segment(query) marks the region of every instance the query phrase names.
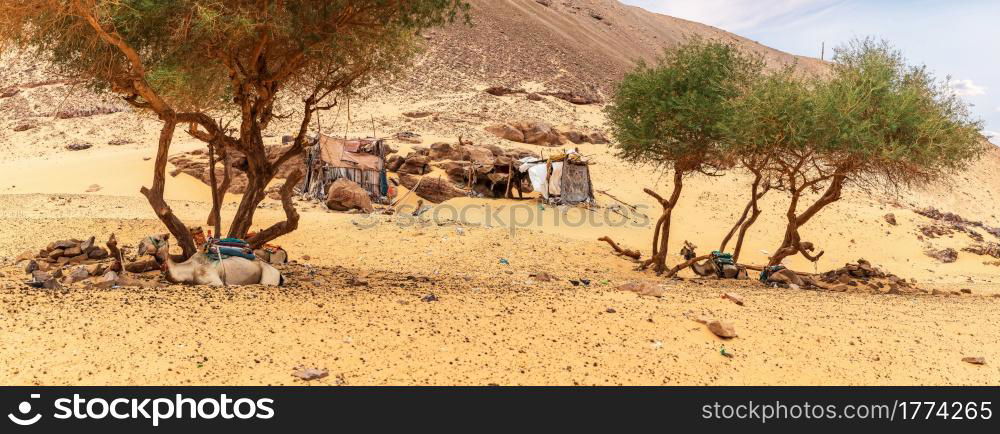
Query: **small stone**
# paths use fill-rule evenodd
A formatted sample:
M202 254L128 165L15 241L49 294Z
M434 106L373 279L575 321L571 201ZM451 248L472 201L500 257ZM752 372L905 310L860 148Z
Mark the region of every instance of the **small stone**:
M439 301L439 299L436 295L432 294L430 294L423 296L420 301L427 302L432 302Z
M731 323L724 321L716 320L708 322L707 326L710 331L716 335L722 338L733 338L737 336L735 328Z
M537 281L542 282L549 282L555 280L555 278L549 274L545 272L540 272L536 274L532 277Z
M975 356L977 357L965 357L961 360L964 362L977 365L983 365L987 362L985 362L985 358L980 356Z
M78 266L71 271L67 277L71 283L79 282L92 276L86 266Z
M968 288L963 288L959 291L962 293L967 294L972 294L972 290Z
M609 308L611 307L607 308L605 312L611 314L616 313L616 310L613 308Z
M327 369L305 368L300 368L294 371L292 375L304 381L310 381L324 378L328 376L329 374Z
M727 292L727 293L722 294L722 298L725 299L729 300L736 304L740 306L744 306L744 301L742 297L737 294L731 292Z
M22 261L28 260L32 260L38 256L38 252L27 250L18 255L15 260L16 263L20 263Z
M72 144L66 145L65 149L73 151L85 150L90 148L94 145L87 143L74 143Z
M895 215L892 213L888 213L883 217L888 224L895 226L897 225L897 221Z
M619 286L616 290L634 292L640 295L646 296L661 297L665 294L666 290L663 286L657 282L651 281L631 281Z
M18 267L23 270L25 274L30 274L38 269L38 263L34 260L23 260L18 263Z

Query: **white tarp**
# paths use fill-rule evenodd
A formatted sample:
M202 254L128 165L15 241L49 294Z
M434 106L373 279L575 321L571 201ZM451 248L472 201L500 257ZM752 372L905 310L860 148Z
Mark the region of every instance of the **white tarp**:
M527 172L534 191L541 193L544 198L548 199L548 192L546 186L547 182L546 175L547 169L546 164L536 164L527 168ZM526 164L521 167L529 166Z
M549 186L548 191L549 195L553 195L557 196L561 195L561 186L563 163L561 162L552 162L552 173L549 179Z

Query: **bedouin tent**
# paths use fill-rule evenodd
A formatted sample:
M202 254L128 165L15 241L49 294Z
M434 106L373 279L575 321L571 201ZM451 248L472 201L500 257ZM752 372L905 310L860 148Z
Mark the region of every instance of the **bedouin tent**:
M547 203L563 204L594 203L592 183L590 178L589 163L578 151L568 151L543 159L528 156L517 161L521 164L515 169L527 175L532 185L533 190L539 192Z
M303 194L320 199L325 199L329 186L340 177L358 184L369 193L373 202L387 204L389 187L386 172L385 156L388 149L381 139L371 138L350 140L330 137L322 134L316 140L316 145L311 148L306 157L307 172L304 182Z

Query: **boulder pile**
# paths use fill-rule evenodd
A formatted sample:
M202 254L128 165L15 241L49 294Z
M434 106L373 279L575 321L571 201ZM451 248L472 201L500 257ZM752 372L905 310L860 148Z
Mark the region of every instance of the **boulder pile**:
M487 127L486 131L500 138L520 143L554 147L563 145L567 142L575 144L589 143L596 144L607 144L608 140L603 133L593 131L587 132L572 130L562 131L544 122L522 121L494 125Z
M823 273L819 276L819 280L827 290L844 292L854 289L865 289L892 294L896 294L904 292L915 292L916 288L904 279L893 274L886 272L864 259L860 259L855 263L848 263L843 267Z
M95 237L91 237L86 240L71 239L52 242L45 248L38 251L25 251L16 258L17 267L32 276L29 284L36 287L54 289L96 276L102 276L110 270L112 259L109 252L106 248L95 245Z
M387 170L400 173L400 182L411 190L416 184L417 177L409 177L404 175L425 175L436 169L444 170L448 179L437 180L425 179L416 194L421 197L437 204L452 197L465 196L471 192L482 196L493 197L500 195L505 191L509 167L522 158L529 157L538 158L538 154L526 149L506 149L496 145L478 146L464 140L461 144L441 142L435 143L429 147L417 146L407 156L393 155L387 159ZM522 191L530 191L530 183L521 183Z

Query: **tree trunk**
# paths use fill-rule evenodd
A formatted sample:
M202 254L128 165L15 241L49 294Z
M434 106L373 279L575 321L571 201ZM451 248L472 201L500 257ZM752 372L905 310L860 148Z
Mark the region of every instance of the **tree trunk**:
M822 209L826 206L840 199L846 176L839 174L835 174L823 195L801 214L797 215L797 204L801 196L802 188L792 192L792 199L786 214L788 221L784 238L781 245L771 258L768 265L772 266L780 264L785 258L801 253L808 259L815 262L824 253L820 252L817 256L810 255L803 246L799 232L800 227L804 225Z
M174 132L176 125L176 119L169 115L164 117L164 123L159 138L157 154L155 162L153 183L151 188L142 187L140 191L147 199L159 219L163 222L182 249L184 258L188 258L195 254L197 250L188 227L175 216L172 210L163 198L165 187L165 170Z
M231 184L231 164L228 151L224 148L222 144L210 144L210 172L213 201L213 206L206 223L214 228L213 237L221 237L222 232L221 227L221 208L225 197ZM223 178L221 184L217 184L215 172L215 160L217 156L222 156L223 174Z
M728 244L732 238L738 231L739 235L736 246L734 249L734 259L737 259L742 246L743 240L748 229L756 220L759 216L761 212L758 206L758 201L770 190L770 184L766 185L762 190L760 187L763 177L758 171L755 175L751 188L751 197L738 221L734 225L724 238L719 249L720 252L725 252Z
M668 252L668 247L672 212L678 201L683 187L683 176L684 172L675 168L673 182L673 188L669 199L664 199L654 192L648 189L644 191L658 200L663 208L663 212L654 232L653 246L654 254L651 258L644 263L640 268L645 269L650 265L654 265L654 270L658 275L667 271L666 266L666 259ZM657 234L659 238L657 241Z
M265 151L261 144L252 147L252 152L246 152L248 167L246 173L248 184L241 201L231 224L228 237L245 239L252 227L254 215L259 204L265 197L265 190L274 176L275 171L271 168Z
M302 174L300 170L295 169L286 180L280 191L282 204L286 217L285 221L277 223L258 233L248 241L253 249L257 249L261 247L265 244L283 235L294 231L298 227L299 216L292 202L292 197L295 185L301 180Z
M219 194L219 187L216 174L216 148L213 144L209 144L208 150L209 164L209 172L212 203L212 208L207 223L213 226L213 236L218 236L221 232L221 222L218 213L221 208Z

